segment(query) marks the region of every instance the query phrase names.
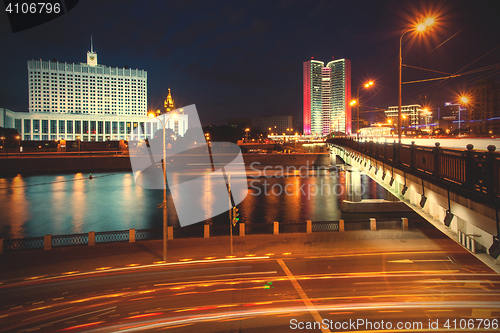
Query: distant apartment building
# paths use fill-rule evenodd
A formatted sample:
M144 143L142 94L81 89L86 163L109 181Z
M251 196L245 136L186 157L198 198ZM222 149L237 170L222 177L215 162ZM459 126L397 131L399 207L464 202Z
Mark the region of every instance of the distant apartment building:
M305 135L315 135L322 136L327 135L332 132L338 132L351 133L351 107L349 104L351 97L351 65L350 60L344 59L339 59L328 62L326 67L322 61L312 60L303 63L303 130Z
M270 134L272 133L277 134L290 134L295 133L295 121L294 116L268 116L264 117L257 117L251 118L251 128L256 130L261 133L265 133Z
M471 131L476 134L500 134L500 85L492 78L477 81L475 85L469 88L468 94L470 99L469 102L471 109L469 119Z
M411 105L403 105L401 109L401 117L402 127L405 128L409 127L418 128L428 125L432 122L432 115L424 113L422 106L418 104ZM388 120L390 120L393 125L397 126L398 122L398 106L391 106L385 111L385 115Z
M445 102L444 108L438 108L438 127L445 131L450 132L458 129L465 130L468 126L468 111L466 106L459 103Z

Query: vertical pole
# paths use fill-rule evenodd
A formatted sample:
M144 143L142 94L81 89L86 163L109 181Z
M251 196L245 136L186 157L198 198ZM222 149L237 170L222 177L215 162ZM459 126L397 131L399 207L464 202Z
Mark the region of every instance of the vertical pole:
M402 39L407 30L406 28L402 33L400 37L399 48L399 59L398 64L399 62L398 71L398 144L401 145L402 117L401 119L402 105Z
M229 202L229 212L230 238L230 253L233 254L233 228L232 213L231 194L230 177L230 173L228 173L228 184Z
M163 126L163 173L164 177L163 202L163 261L167 261L167 239L168 235L167 231L168 217L166 191L166 137L165 139L166 132L165 128L166 124L164 125L162 121L160 120Z

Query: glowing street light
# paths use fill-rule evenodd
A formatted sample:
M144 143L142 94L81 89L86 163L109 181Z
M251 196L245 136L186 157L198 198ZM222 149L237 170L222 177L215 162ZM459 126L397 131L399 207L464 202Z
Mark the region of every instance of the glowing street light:
M360 121L359 118L360 109L361 105L359 101L360 100L359 93L360 89L364 88L367 89L373 86L374 85L374 81L370 80L362 85L363 86L358 87L356 94L356 99L355 99L350 102L350 106L356 106L357 104L357 136L359 140Z
M430 129L429 128L428 123L428 117L433 114L432 113L428 108L424 108L423 110L422 108L422 114L424 115L426 122L426 130Z
M401 93L402 89L402 41L403 37L407 32L411 30L415 30L419 32L424 32L427 28L431 26L435 23L435 19L433 17L429 17L417 25L408 27L402 31L400 36L399 49L399 67L398 102L398 143L401 144L401 135L402 121L401 117L402 101Z
M466 95L461 95L459 98L460 104L463 104L461 105L465 107L463 108L468 108L469 101L469 97ZM460 134L461 116L461 111L462 109L460 105L459 105L458 110L459 112L458 119L459 117L458 122L459 136Z

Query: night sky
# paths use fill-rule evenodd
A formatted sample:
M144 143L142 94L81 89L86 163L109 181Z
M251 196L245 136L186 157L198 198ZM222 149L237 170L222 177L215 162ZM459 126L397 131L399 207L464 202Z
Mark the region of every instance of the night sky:
M32 59L85 62L92 33L99 64L148 70L148 109L161 108L170 86L177 107L196 104L203 125L226 123L228 118L274 115L293 115L302 120L302 63L314 57L327 63L332 57L352 60L352 93L367 79L375 80L376 86L364 95L364 109L386 108L397 104L397 64L399 36L403 29L427 15L438 15L435 27L422 35L406 34L403 43L403 63L447 73L460 73L500 63L500 0L469 1L459 0L437 1L304 1L300 0L276 1L113 1L81 0L76 7L61 17L40 26L13 34L5 12L0 13L0 106L16 111L26 111L28 107L27 60ZM403 104L417 103L426 104L434 111L446 101L457 101L457 95L478 79L492 76L499 79L500 67L495 69L453 79L420 83L403 86ZM437 77L445 74L403 68L403 81ZM373 116L374 112L366 112L366 117Z

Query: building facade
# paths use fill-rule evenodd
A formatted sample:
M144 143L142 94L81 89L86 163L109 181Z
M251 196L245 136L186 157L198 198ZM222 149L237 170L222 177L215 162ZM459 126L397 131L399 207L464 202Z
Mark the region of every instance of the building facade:
M492 78L477 81L475 85L469 88L468 94L469 96L469 102L471 109L468 127L470 127L472 133L481 135L500 134L500 85Z
M325 66L323 61L311 60L303 63L303 129L305 135L314 135L323 136L333 132L351 133L351 107L349 104L351 97L351 67L350 60L344 59L332 60Z
M469 131L469 121L468 123L469 116L468 111L466 106L458 103L445 102L443 109L438 108L438 127L444 131L448 133L456 130L463 131Z
M407 127L418 128L428 125L432 122L432 116L425 113L423 108L418 104L411 105L403 105L401 109L402 123L402 128L409 128ZM385 111L385 115L396 127L398 123L398 106L391 106Z
M267 117L257 117L251 118L251 128L261 133L274 134L282 134L289 135L295 133L295 127L294 116L269 116Z
M147 118L147 72L144 70L104 66L97 63L97 55L91 46L91 51L87 53L87 63L68 63L37 60L29 60L27 64L28 73L29 105L28 112L16 112L0 108L0 122L3 126L17 129L23 140L77 140L88 141L129 140L133 130L140 126L143 133L142 137L152 135L161 125ZM187 115L179 114L177 118L168 120L167 127L182 137L188 128Z

